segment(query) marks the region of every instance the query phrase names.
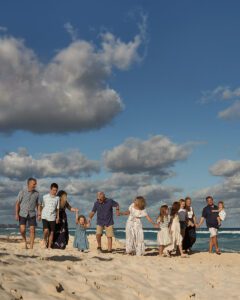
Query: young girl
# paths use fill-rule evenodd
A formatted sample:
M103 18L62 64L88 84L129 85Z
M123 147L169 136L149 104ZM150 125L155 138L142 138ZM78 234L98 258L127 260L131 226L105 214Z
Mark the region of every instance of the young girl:
M169 226L170 218L169 214L168 207L167 205L162 205L160 208L160 214L157 220L158 225L159 223L160 231L158 232L157 239L159 246L159 255L162 256L163 256L163 251L166 246L170 244L171 244L171 236L169 230Z
M152 219L148 216L146 209L145 211L146 202L143 196L138 196L130 206L128 211L119 213L119 215L129 215L126 225L126 254L135 254L138 256L144 255L145 250L144 237L142 225L141 218L146 217L146 218L150 223L155 224Z
M172 251L176 251L178 247L178 249L181 255L181 257L186 257L186 255L184 255L182 248L182 241L183 239L181 233L180 224L178 214L178 212L180 208L180 203L178 202L174 202L172 206L170 216L171 216L170 225L170 230L172 238L172 242L171 245L167 246L166 249L170 255Z
M73 245L74 248L78 248L79 251L83 252L88 249L89 249L89 245L86 232L86 227L87 229L90 225L90 223L88 223L85 217L85 216L82 215L78 216L78 211L76 211L76 228L74 240Z
M221 225L221 221L224 221L226 217L226 213L224 207L225 209L224 203L223 201L219 201L218 204L219 220L219 225Z

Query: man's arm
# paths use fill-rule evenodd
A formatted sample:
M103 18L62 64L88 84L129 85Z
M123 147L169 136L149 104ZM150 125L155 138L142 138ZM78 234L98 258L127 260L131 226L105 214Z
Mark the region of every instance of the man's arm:
M199 224L196 225L196 227L200 227L203 223L205 219L203 218L205 217L201 217Z
M95 213L96 212L92 211L89 213L89 221L90 223L93 217L94 217Z

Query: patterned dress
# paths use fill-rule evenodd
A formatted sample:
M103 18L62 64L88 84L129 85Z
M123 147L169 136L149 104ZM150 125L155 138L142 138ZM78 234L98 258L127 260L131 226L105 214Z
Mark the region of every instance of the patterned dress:
M52 247L56 249L65 249L68 244L69 238L68 222L67 219L66 209L71 209L71 207L67 201L65 205L62 209L60 206L59 213L59 222L55 227L54 238Z
M131 254L129 253L134 253L138 256L144 255L145 250L144 237L141 219L142 217L146 217L148 215L145 209L143 210L138 210L134 208L134 204L135 203L131 204L129 208L130 214L126 224L126 253Z
M85 250L89 249L89 245L87 237L86 228L83 226L79 224L77 224L76 227L75 235L73 245L74 248L78 248L78 250Z
M168 226L169 226L170 218L170 216L164 216L163 221L164 222L161 222L159 217L158 221L160 229L157 236L158 245L161 246L166 246L170 244L171 244L171 237Z

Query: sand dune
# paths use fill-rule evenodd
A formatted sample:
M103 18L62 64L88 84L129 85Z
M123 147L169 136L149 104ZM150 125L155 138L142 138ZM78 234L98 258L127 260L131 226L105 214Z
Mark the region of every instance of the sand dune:
M0 300L19 299L27 300L60 299L148 299L211 299L215 298L240 299L239 285L240 265L240 255L228 253L218 256L214 254L202 253L196 253L185 259L179 257L169 258L159 258L155 249L147 249L146 256L142 257L129 256L123 255L123 246L119 241L114 241L115 254L97 254L95 236L89 236L90 248L89 253L81 253L72 247L72 237L67 249L63 251L42 249L37 238L34 250L23 250L19 238L13 237L9 238L5 237L0 238Z

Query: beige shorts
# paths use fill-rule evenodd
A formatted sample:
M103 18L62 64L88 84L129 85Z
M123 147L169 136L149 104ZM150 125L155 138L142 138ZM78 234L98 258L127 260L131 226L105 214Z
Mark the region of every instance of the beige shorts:
M103 230L105 230L107 238L108 237L114 237L114 234L113 225L107 226L101 226L97 225L96 232L96 234L102 235L103 234Z
M214 228L215 227L211 227L209 228L210 236L211 237L217 236L218 232L218 229Z

